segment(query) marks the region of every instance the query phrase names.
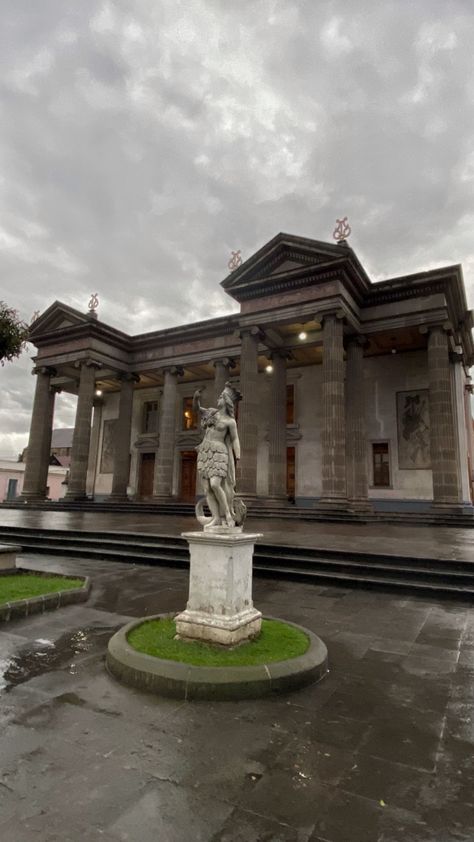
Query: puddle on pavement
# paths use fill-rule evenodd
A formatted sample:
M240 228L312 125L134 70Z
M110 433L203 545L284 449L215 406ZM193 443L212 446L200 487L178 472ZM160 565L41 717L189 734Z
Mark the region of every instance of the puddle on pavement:
M11 656L0 659L0 692L7 692L14 687L42 674L69 665L70 673L75 673L77 669L76 661L88 653L99 653L104 652L108 641L118 626L107 628L102 626L98 627L90 626L70 633L61 635L57 640L38 638L31 644L22 647Z

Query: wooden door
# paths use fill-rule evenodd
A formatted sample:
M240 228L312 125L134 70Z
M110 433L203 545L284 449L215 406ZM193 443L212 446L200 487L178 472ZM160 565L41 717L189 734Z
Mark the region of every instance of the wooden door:
M194 502L196 494L196 479L197 453L194 449L190 451L181 451L181 471L180 496L182 500Z
M143 499L144 498L152 497L153 493L153 486L155 462L155 453L142 453L141 456L139 480L139 497Z
M295 497L296 482L295 481L295 447L287 447L287 492L288 498L292 501L294 501Z

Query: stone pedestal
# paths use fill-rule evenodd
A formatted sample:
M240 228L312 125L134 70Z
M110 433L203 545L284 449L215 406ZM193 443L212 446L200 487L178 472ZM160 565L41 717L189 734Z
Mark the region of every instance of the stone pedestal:
M254 608L252 600L252 562L254 545L260 534L240 532L236 529L223 532L199 532L181 533L188 542L190 551L190 576L189 597L186 610L175 617L178 638L195 640L227 646L232 646L257 636L261 626L261 613Z

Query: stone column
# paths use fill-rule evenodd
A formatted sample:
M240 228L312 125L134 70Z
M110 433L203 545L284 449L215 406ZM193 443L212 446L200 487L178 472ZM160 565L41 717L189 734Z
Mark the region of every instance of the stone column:
M94 398L96 369L101 365L91 360L85 360L80 363L80 376L78 398L74 431L71 452L71 461L68 488L65 498L71 500L80 500L86 498L86 486L91 430L91 420Z
M279 501L287 501L286 476L287 463L286 444L286 366L287 352L276 350L271 354L273 369L271 374L270 397L269 448L269 465L268 469L269 483L269 496Z
M430 411L430 438L433 487L433 506L442 508L460 505L461 500L456 451L455 417L451 385L448 338L447 332L442 325L430 327L428 338L429 405Z
M465 385L464 399L465 407L465 423L467 432L468 450L468 468L469 476L470 498L472 503L474 503L474 433L471 408L471 396L473 393L473 387L468 377L468 381Z
M214 388L215 404L217 404L217 400L224 388L226 382L229 378L230 369L235 368L235 362L231 359L226 357L215 361L213 363L215 370Z
M93 416L89 454L86 485L86 490L87 496L94 496L99 453L99 444L102 416L103 398L100 396L95 396L93 403Z
M139 379L136 374L123 373L119 377L121 388L119 404L119 414L116 426L114 446L114 461L111 500L118 501L126 501L130 470L130 446L134 389L134 385Z
M340 508L347 505L346 477L344 371L343 322L341 314L324 314L323 328L322 400L323 406L322 451L322 494L319 504L326 508Z
M168 500L172 494L176 425L177 378L184 373L182 368L174 366L164 371L164 383L163 396L160 409L159 436L159 444L155 467L154 490L154 497Z
M55 369L48 367L39 367L32 370L37 377L34 400L22 493L20 499L25 502L45 500L46 496L47 481L49 466L54 411L55 389L51 387L51 377L56 374Z
M365 386L363 368L363 349L365 342L365 338L361 336L350 336L347 345L346 380L346 460L347 482L347 496L351 509L364 511L373 509L368 498L367 435L365 409Z
M243 396L239 411L239 419L238 423L241 448L241 459L238 464L237 473L237 492L248 498L256 497L259 398L258 383L258 345L260 332L257 326L241 331L240 386Z

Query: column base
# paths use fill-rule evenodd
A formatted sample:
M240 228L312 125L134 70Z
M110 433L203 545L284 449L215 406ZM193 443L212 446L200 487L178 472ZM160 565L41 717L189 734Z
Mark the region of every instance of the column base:
M291 505L286 494L283 495L271 495L259 497L255 501L256 505L281 507Z
M122 494L118 493L114 494L113 493L107 497L108 501L111 502L123 503L124 502L130 502L130 499L126 493Z
M47 500L46 494L34 493L28 494L27 492L26 494L22 492L15 500L15 502L26 503L24 504L33 503L37 503L46 502Z
M70 502L77 501L79 502L88 500L89 498L86 492L73 492L75 491L70 492L68 491L63 499Z
M445 514L462 514L464 508L462 503L458 502L439 502L433 501L433 502L429 510L434 513Z
M333 497L335 498L327 497L322 497L315 503L315 508L319 509L322 511L349 511L349 501L345 498Z
M348 500L348 510L357 513L373 513L374 509L373 505L371 501L367 499L362 499L358 500Z

